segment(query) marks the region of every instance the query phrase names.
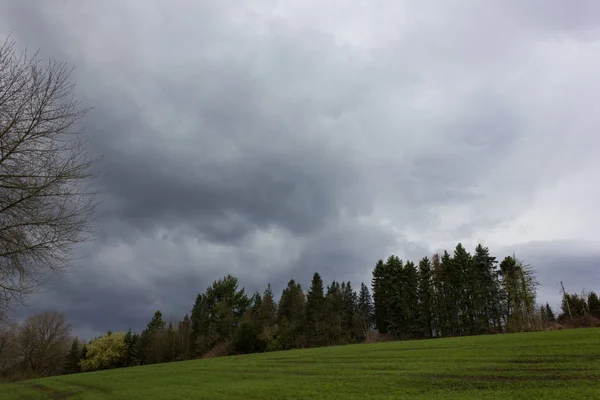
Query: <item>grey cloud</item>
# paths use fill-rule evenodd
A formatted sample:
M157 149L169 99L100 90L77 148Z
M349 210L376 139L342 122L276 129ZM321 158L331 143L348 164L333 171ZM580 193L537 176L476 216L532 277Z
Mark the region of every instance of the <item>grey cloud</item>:
M306 286L316 270L329 282L333 279L368 283L374 262L393 253L415 261L431 252L441 237L454 242L489 233L528 207L540 190L570 172L567 163L559 169L543 156L552 152L575 163L577 151L562 152L562 129L547 126L533 105L540 101L519 73L552 86L553 75L532 75L527 60L540 63L539 44L559 33L576 41L580 30L591 30L600 19L592 2L564 11L565 1L547 2L540 12L536 2L510 2L486 7L457 2L458 8L419 1L404 6L410 17L405 23L391 24L395 9L382 26L373 22L383 15L373 8L360 16L376 39L362 47L344 43L344 27L329 30L328 17L336 28L346 23L343 15L320 15L321 24L306 23L320 7L276 18L266 2L254 3L255 11L220 3L176 1L167 6L157 2L101 2L63 6L29 1L1 2L7 11L0 19L22 45L42 49L42 54L62 59L75 67L78 96L95 109L86 118L87 133L97 151L104 153L98 185L103 194L99 217L99 240L80 250L91 254L83 264L38 295L39 304L65 311L83 333L142 327L156 308L177 316L189 311L196 294L225 273L235 273L250 293L272 283L277 294L292 277ZM548 283L562 275L555 262L562 252L539 260ZM586 254L569 254L581 264L578 286L595 273ZM457 221L443 225L446 210L457 211ZM548 114L565 109L563 103L548 101ZM585 117L575 110L568 112L567 123ZM422 233L418 240L410 238L409 230ZM549 290L543 296L557 299ZM577 130L578 137L592 139Z

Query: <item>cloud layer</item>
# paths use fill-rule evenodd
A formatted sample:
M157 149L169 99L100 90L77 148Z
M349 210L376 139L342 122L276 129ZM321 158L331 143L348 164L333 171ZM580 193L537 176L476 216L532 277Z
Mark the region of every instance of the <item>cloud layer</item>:
M557 303L560 279L571 290L591 289L600 276L597 264L600 192L596 100L600 87L600 5L593 1L511 1L476 6L472 2L380 1L354 5L339 1L255 1L242 6L234 2L155 1L47 2L1 0L0 35L11 33L21 46L41 49L42 55L66 61L75 68L78 97L94 108L84 122L96 150L105 154L98 183L104 194L99 216L99 240L76 251L89 254L82 265L43 290L32 310L42 307L64 310L81 334L142 327L158 307L168 316L188 313L196 294L225 273L235 273L248 290L262 290L269 281L279 292L290 277L306 284L315 270L326 278L368 282L375 261L392 253L413 260L461 241L470 248L481 241L500 257L513 252L537 268L542 284L540 299Z

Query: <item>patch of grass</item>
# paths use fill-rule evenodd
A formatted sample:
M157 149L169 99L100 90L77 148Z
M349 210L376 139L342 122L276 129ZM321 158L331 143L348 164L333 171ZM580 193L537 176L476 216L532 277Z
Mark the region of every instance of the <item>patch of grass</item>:
M600 329L578 329L558 331L354 345L217 358L53 377L0 386L0 400L62 400L231 399L442 399L600 399Z

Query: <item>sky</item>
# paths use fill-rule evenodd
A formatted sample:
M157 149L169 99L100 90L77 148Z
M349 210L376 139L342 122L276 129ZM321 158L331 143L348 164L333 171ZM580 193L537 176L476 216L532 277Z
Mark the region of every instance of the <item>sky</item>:
M327 283L334 279L369 284L375 262L392 254L415 261L461 242L470 252L480 242L499 258L513 254L538 271L539 301L560 304L559 281L571 292L600 289L600 176L598 95L600 87L600 2L594 0L416 1L268 0L239 1L78 0L0 0L0 39L10 34L17 44L73 67L77 98L92 108L83 121L92 151L104 154L96 184L102 192L97 224L98 239L75 248L82 260L29 299L24 314L51 308L66 314L76 334L87 337L110 330L142 329L157 308L168 318L180 318L190 311L196 295L225 274L235 274L247 292L262 291L269 282L278 294L290 278L308 287L313 272L319 272Z

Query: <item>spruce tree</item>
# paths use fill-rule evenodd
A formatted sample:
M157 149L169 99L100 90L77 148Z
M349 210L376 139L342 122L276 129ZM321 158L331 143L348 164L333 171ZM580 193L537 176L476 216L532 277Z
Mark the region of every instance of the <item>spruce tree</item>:
M208 310L207 299L204 294L199 293L197 296L192 308L190 322L190 336L189 340L190 356L193 357L197 356L199 351L199 347L198 343L200 338L208 334Z
M311 285L306 296L306 308L305 312L306 320L306 338L309 346L317 346L322 344L323 338L323 322L324 304L325 298L324 293L323 282L320 275L315 272L312 279Z
M472 294L475 286L471 278L472 264L471 256L459 242L455 248L452 262L451 281L456 302L456 315L453 314L457 334L462 334L473 333L475 329L475 318Z
M588 300L588 309L591 315L596 318L600 318L600 300L597 294L593 291L588 294L587 302Z
M340 288L340 292L342 304L341 303L342 331L343 331L342 338L342 343L355 343L359 335L358 335L356 323L357 321L355 317L356 313L357 296L352 287L350 281L342 282Z
M383 334L388 333L389 329L390 304L391 292L391 277L389 271L389 266L381 259L377 261L377 262L372 273L372 288L374 307L374 320L376 329Z
M406 321L409 313L406 300L406 284L403 261L393 254L387 258L385 266L389 276L388 291L388 328L390 333L398 337L403 337L405 333Z
M258 311L257 320L258 320L259 332L258 338L263 343L263 347L267 350L277 346L275 343L276 330L277 326L277 306L275 302L270 284L269 284L263 293L261 305Z
M554 322L556 318L554 313L549 303L546 303L545 308L545 315L548 321L550 322Z
M457 282L458 281L457 277L458 275L452 258L448 252L445 250L441 258L441 267L443 283L445 294L445 308L443 312L444 319L441 325L445 336L451 336L456 335L459 331L459 324L460 296L458 292L460 288Z
M433 278L430 260L426 256L419 262L418 281L418 287L419 319L418 323L422 336L428 338L433 336L434 328L434 297Z
M406 280L405 287L405 292L408 314L405 330L408 337L419 337L421 332L420 325L419 323L421 318L420 315L418 285L418 274L417 269L412 261L407 261L404 268L405 280Z
M81 369L80 365L81 359L81 352L78 338L74 338L72 342L71 347L66 360L65 361L65 373L68 374L78 373Z
M472 276L469 277L471 284L469 288L472 293L473 303L472 301L475 317L474 329L472 333L482 333L490 330L493 328L497 330L501 329L501 311L499 305L501 301L500 296L500 285L498 279L498 273L496 269L497 262L495 257L490 256L488 248L478 244L473 255L472 270Z
M123 366L127 367L131 365L132 364L133 344L133 336L132 331L133 330L129 329L126 334L124 338L125 346L125 353L123 362Z
M449 336L449 331L447 326L448 316L448 291L446 281L446 276L443 265L441 261L441 257L437 253L432 256L432 277L434 295L433 320L433 324L434 336L438 337L443 336Z
M281 345L286 349L296 347L305 347L303 327L305 302L305 297L300 284L295 282L292 278L288 283L287 287L283 291L280 300L277 312L277 319L280 326L284 316L286 320L286 326L282 328L285 332L282 331L281 337L286 339L281 339Z
M370 336L371 329L373 326L374 321L373 310L373 303L371 295L367 286L363 283L361 283L361 287L358 298L357 303L358 312L360 320L360 326L362 329L362 340L368 340Z
M328 286L325 301L324 309L325 317L324 338L325 345L334 345L341 344L344 332L343 331L343 299L341 290L341 286L338 282L334 281Z

